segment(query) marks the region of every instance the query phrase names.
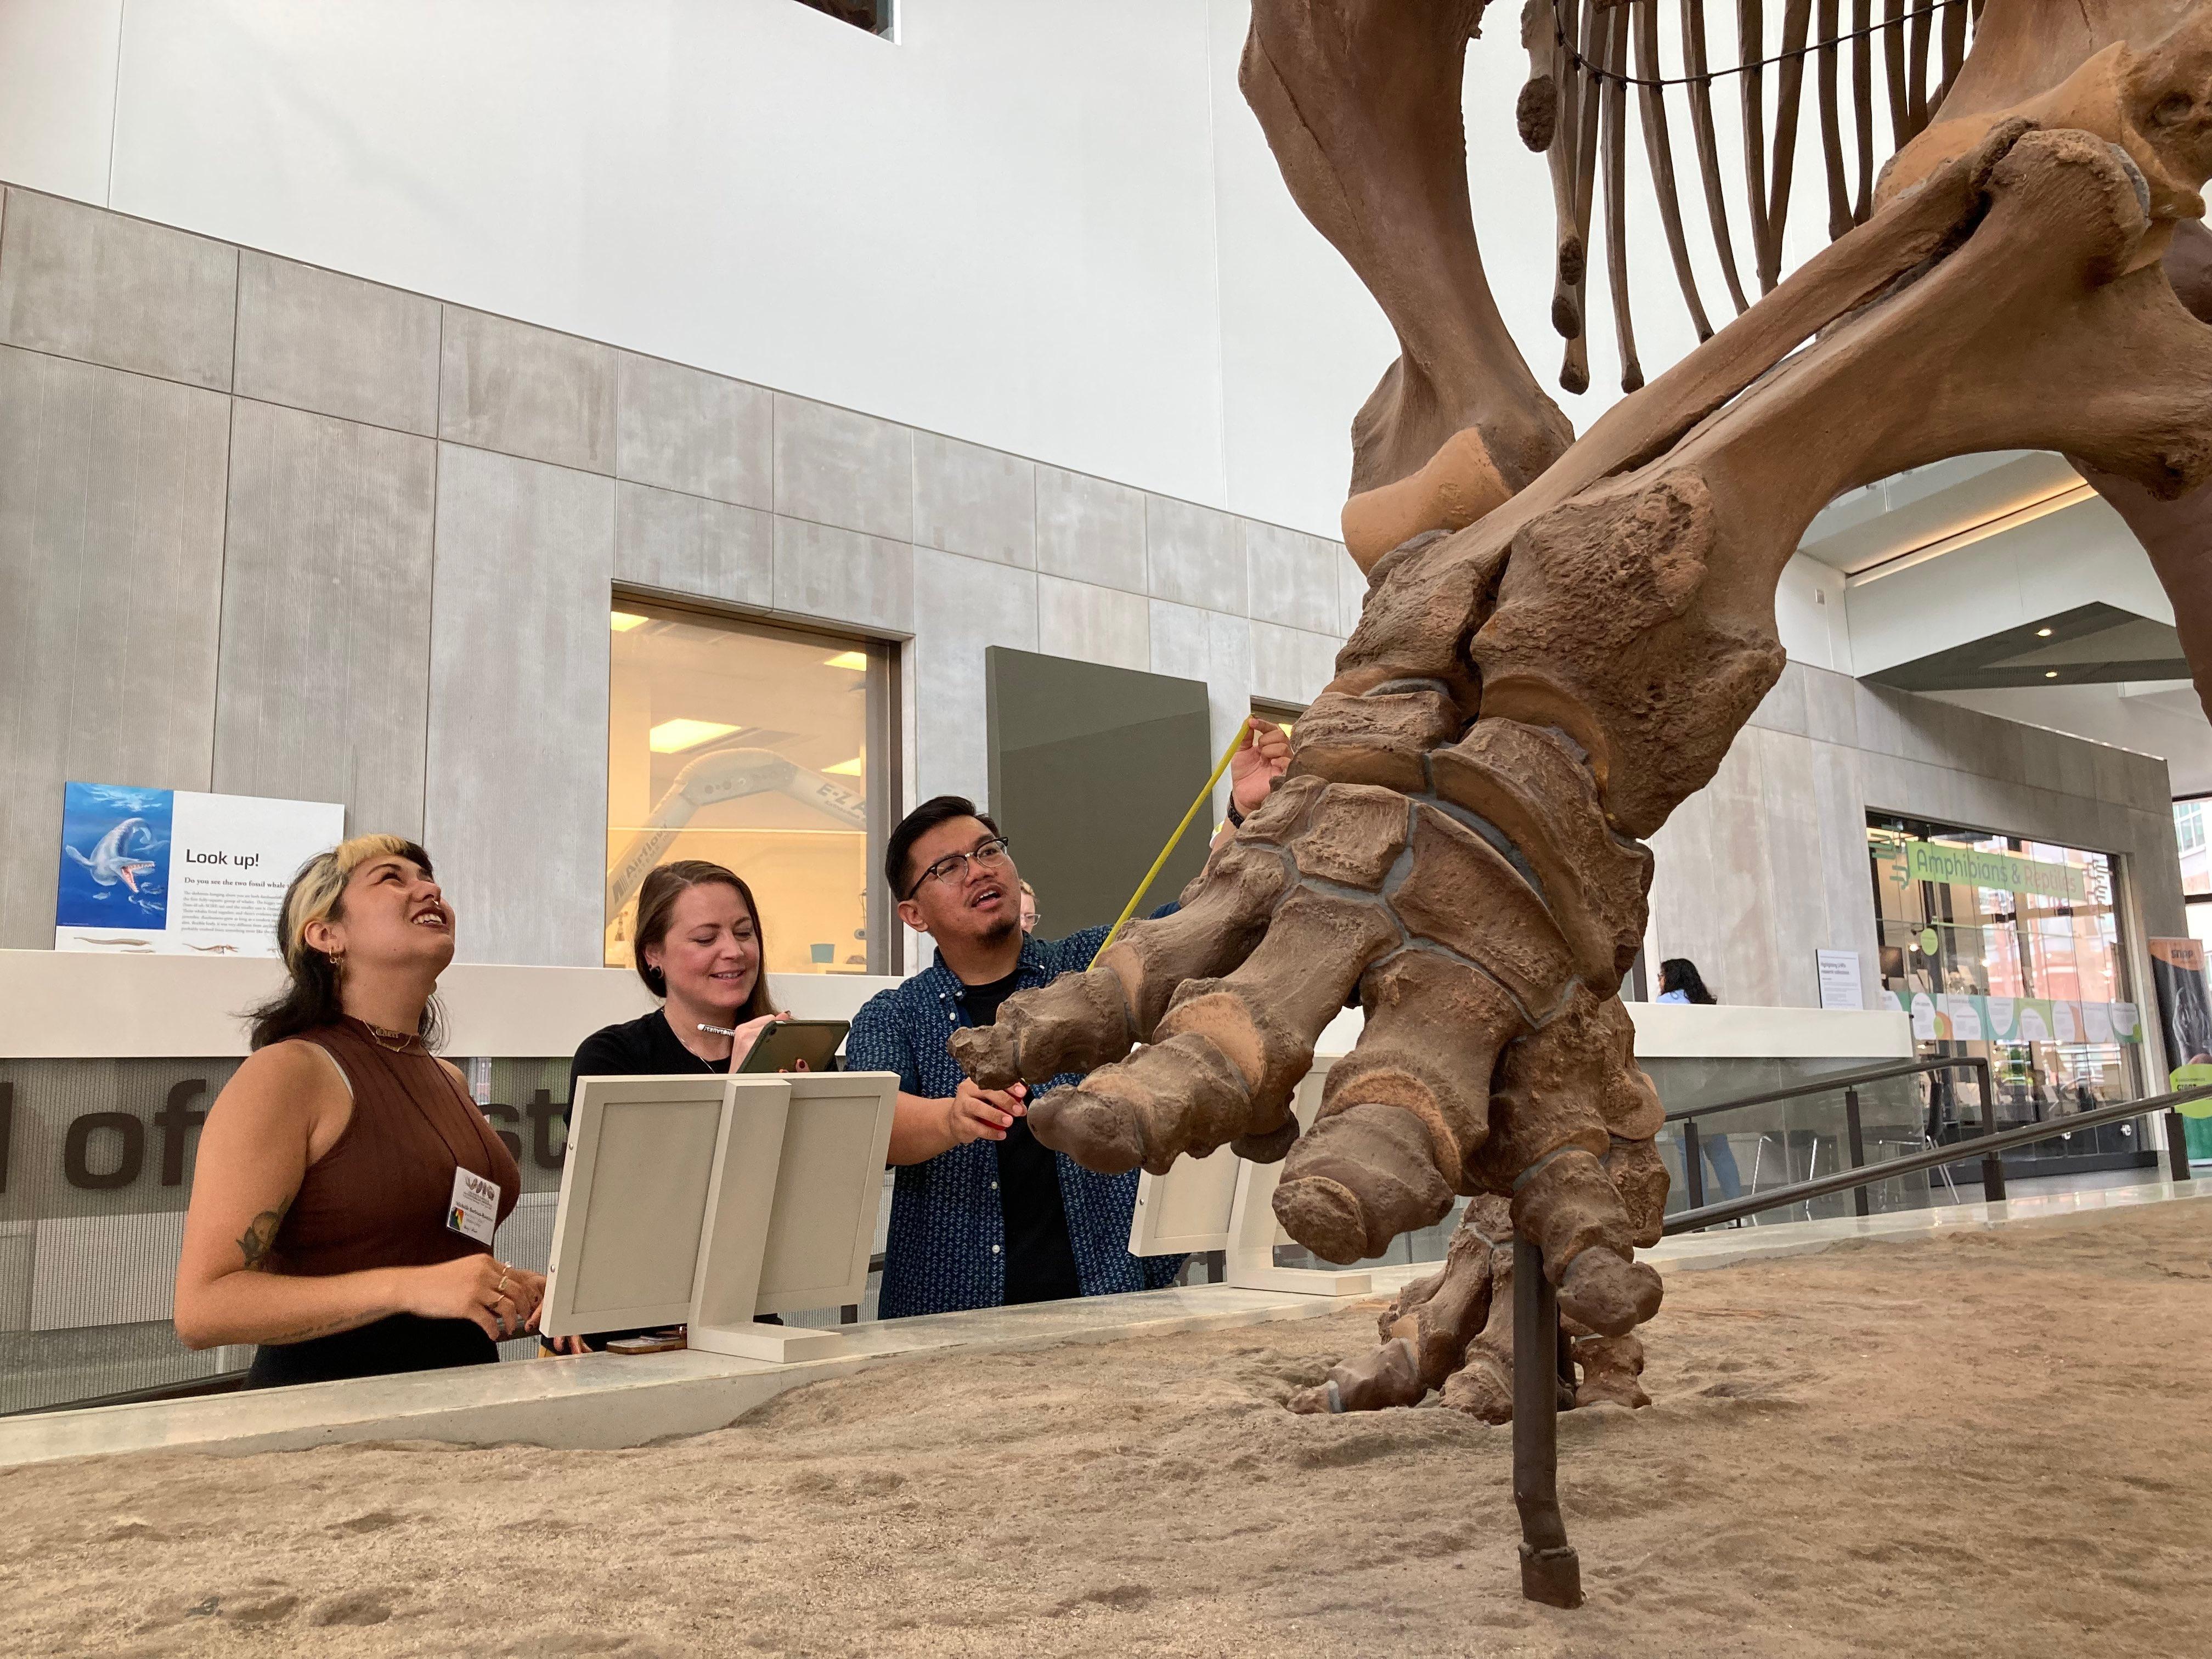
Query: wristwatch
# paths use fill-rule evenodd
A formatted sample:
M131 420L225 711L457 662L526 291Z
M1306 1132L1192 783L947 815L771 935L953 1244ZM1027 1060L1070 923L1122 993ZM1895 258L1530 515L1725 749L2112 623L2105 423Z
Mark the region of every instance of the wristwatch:
M1244 816L1237 807L1232 798L1228 806L1226 814L1229 823L1234 828L1241 828L1245 820Z

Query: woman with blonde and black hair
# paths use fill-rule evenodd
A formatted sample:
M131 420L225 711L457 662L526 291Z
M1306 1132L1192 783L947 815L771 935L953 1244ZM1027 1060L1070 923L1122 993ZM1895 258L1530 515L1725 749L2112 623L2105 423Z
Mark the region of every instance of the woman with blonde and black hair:
M493 1255L491 1230L513 1210L520 1184L517 1164L465 1091L459 1073L430 1052L438 1030L434 988L454 953L454 921L422 848L397 836L359 836L308 861L289 885L280 915L279 940L290 979L281 994L252 1013L252 1053L219 1096L202 1131L176 1287L175 1328L188 1347L256 1343L250 1385L290 1383L492 1362L498 1340L521 1335L534 1322L544 1279Z

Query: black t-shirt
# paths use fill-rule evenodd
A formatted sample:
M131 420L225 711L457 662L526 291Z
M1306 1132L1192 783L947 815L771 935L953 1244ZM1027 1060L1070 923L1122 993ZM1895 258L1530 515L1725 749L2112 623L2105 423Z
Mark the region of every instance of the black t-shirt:
M677 1037L663 1011L656 1010L636 1019L604 1028L584 1040L572 1062L569 1099L574 1100L577 1079L590 1076L662 1076L700 1073L726 1073L729 1060L708 1062L687 1049Z
M1055 1154L1036 1139L1025 1115L1016 1118L1005 1139L997 1143L1005 1238L1005 1302L1006 1305L1073 1298L1081 1292L1070 1241ZM965 987L961 998L973 1025L993 1025L1001 1005L1014 992L1019 969L998 981Z

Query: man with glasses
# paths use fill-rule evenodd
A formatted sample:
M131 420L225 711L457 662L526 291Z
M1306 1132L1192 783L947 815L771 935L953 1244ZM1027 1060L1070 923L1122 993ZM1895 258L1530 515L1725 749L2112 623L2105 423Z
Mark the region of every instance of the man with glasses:
M1027 936L1020 926L1021 880L1008 844L992 819L965 798L941 795L917 807L890 834L883 871L906 926L932 937L936 962L898 987L873 997L854 1018L845 1052L848 1069L896 1072L902 1079L888 1160L898 1166L878 1312L885 1318L1161 1287L1173 1281L1182 1258L1136 1258L1126 1249L1138 1172L1102 1176L1037 1143L1026 1121L1025 1089L982 1090L963 1074L948 1051L951 1035L963 1026L992 1024L1006 997L1089 967L1109 929L1098 926L1051 943ZM1287 763L1289 743L1280 726L1255 718L1232 763L1232 821L1260 805ZM1038 1093L1079 1080L1070 1073L1039 1086Z

